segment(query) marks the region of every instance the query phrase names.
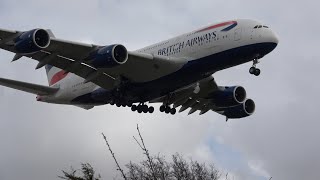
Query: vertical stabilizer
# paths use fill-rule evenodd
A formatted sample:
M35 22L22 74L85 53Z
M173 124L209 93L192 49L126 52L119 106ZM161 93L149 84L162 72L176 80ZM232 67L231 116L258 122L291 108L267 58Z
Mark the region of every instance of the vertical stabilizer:
M46 72L48 80L48 84L51 86L55 84L67 76L68 73L67 73L63 70L53 66L49 65L45 65Z

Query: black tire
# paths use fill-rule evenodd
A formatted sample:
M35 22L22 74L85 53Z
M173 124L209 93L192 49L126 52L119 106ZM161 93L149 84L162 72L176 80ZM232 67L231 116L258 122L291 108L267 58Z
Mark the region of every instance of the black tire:
M165 109L165 113L169 114L171 110L171 108L170 107L166 107Z
M254 74L255 76L259 76L261 74L261 70L257 68L256 67Z
M132 105L131 108L132 111L136 111L137 110L137 106L136 105Z
M166 107L163 105L161 106L160 107L160 112L165 112Z
M154 107L150 106L148 109L149 114L150 113L153 113L154 111Z
M142 113L143 111L142 106L140 105L138 105L137 108L138 113Z
M174 108L173 107L170 111L170 112L172 115L176 114L176 109Z
M121 104L120 103L116 103L116 105L117 107L121 107Z
M142 109L144 113L148 113L148 106L147 105L143 105L142 108Z
M249 70L250 75L251 74L255 74L256 68L255 67L251 67Z

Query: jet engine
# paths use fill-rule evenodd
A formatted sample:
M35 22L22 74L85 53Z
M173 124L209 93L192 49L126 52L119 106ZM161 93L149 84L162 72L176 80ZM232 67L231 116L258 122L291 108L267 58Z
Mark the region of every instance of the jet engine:
M242 118L245 117L249 116L253 114L255 110L255 104L253 100L249 99L247 99L242 103L238 105L231 107L223 108L222 112L220 114L224 115L229 118L232 119Z
M24 32L14 40L14 45L17 52L21 54L27 54L34 53L41 50L42 49L47 48L50 44L50 36L46 30L42 29L35 29L25 32Z
M128 60L128 54L127 50L123 45L115 44L116 45L105 46L100 48L93 53L91 54L89 58L92 65L96 68L108 68L123 64Z
M234 106L240 104L244 102L246 98L246 92L244 88L240 86L235 86L231 87L219 87L219 90L215 91L214 92L210 94L208 98L212 100L213 104L218 107L227 107Z

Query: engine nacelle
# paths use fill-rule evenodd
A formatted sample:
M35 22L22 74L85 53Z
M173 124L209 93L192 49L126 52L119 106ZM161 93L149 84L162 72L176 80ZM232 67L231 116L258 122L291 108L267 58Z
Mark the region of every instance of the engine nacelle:
M128 60L128 54L127 50L123 45L115 44L116 45L105 46L98 49L98 50L91 54L89 58L92 65L96 68L108 68L123 64Z
M253 100L251 99L247 99L242 103L238 105L232 107L224 108L222 114L231 119L236 119L245 117L249 116L253 114L255 110L255 104Z
M219 90L218 90L214 92L209 95L209 99L212 99L213 104L214 104L218 107L227 107L234 106L240 104L244 102L246 98L246 92L244 88L240 86L234 86L232 87L219 87Z
M15 44L16 45L14 45L17 52L21 54L29 54L34 53L41 50L42 49L47 48L50 44L50 36L48 32L46 30L42 29L36 29L25 32L24 32L14 40Z

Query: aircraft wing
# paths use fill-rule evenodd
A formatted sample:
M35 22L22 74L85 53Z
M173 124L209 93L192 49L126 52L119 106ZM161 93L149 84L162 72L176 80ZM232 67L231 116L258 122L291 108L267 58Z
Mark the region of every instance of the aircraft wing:
M92 82L106 89L113 88L119 77L124 77L134 82L143 82L160 77L162 75L179 69L183 65L182 60L178 59L173 60L167 57L157 56L149 54L134 52L128 52L128 59L126 63L112 68L100 68L98 69L93 66L88 59L91 53L98 49L100 46L91 44L79 43L55 38L51 31L47 30L48 33L51 37L49 46L35 53L25 55L22 55L38 61L40 61L36 68L40 68L47 64L54 66L77 75L83 78L88 82ZM0 48L17 54L16 55L13 60L21 59L21 56L15 48L13 40L21 35L23 32L0 29ZM159 74L160 71L163 74Z
M208 91L212 92L218 89L218 87L213 77L211 76L199 82L190 86L178 90L171 95L169 103L168 101L167 96L161 97L154 100L150 101L150 103L157 103L161 102L171 104L173 104L173 108L181 107L179 111L180 112L182 112L190 108L189 114L191 114L197 111L200 111L200 115L201 115L209 111L209 110L213 110L217 109L210 101L210 100L206 98L207 94ZM201 90L206 88L206 91Z
M217 85L213 77L211 76L204 79L195 84L176 91L177 92L172 93L170 97L166 96L161 97L154 100L150 101L150 103L157 103L161 102L168 105L173 105L173 108L181 107L179 111L180 113L190 108L188 115L194 113L199 110L200 115L204 114L211 110L227 117L227 118L234 119L250 116L255 110L255 106L254 102L250 99L246 99L246 93L244 89L239 86L227 87L221 87ZM229 103L231 99L236 98L240 101L238 103L230 104L226 104L229 100ZM235 93L235 95L227 96L232 94L230 92ZM217 94L218 91L218 96L216 96Z
M38 95L51 95L57 92L59 88L50 87L39 85L29 83L18 81L2 78L0 78L0 85L12 88L30 93Z

